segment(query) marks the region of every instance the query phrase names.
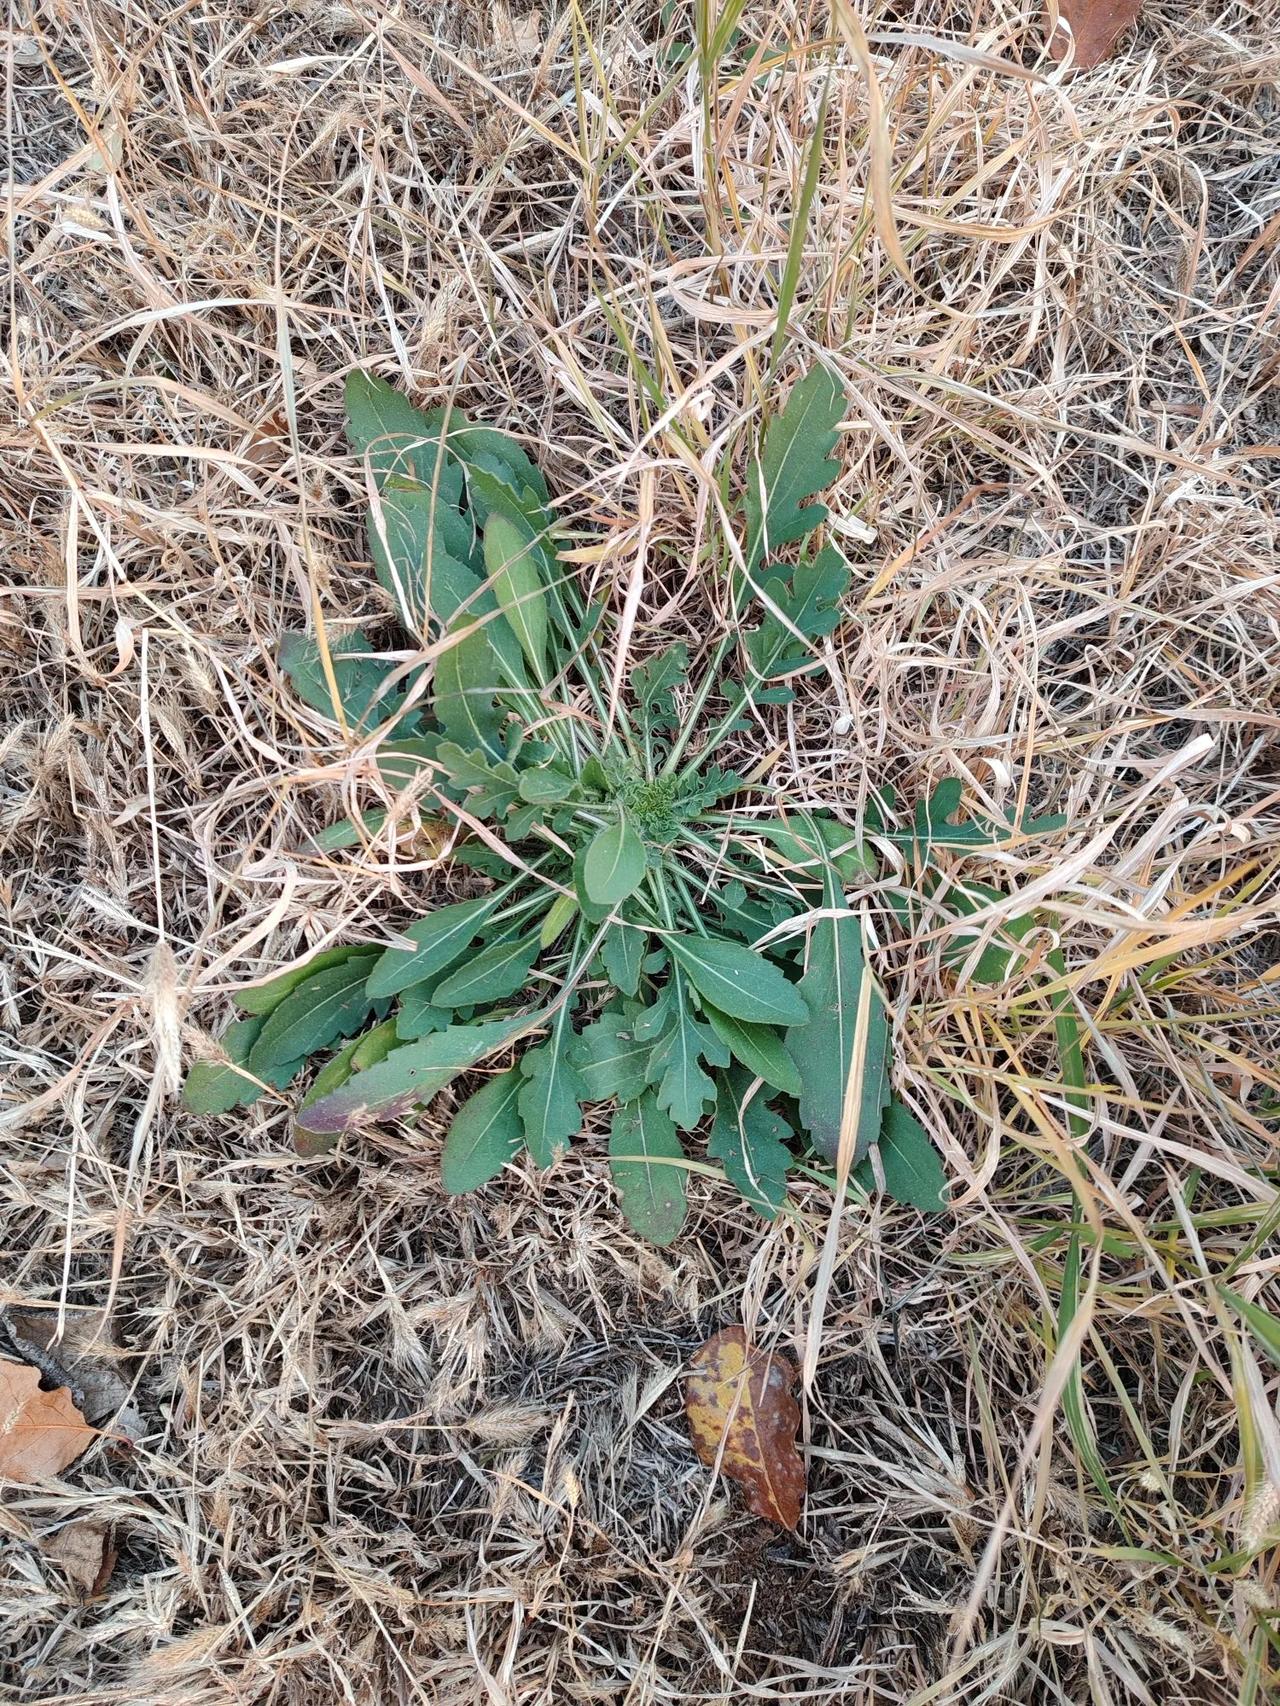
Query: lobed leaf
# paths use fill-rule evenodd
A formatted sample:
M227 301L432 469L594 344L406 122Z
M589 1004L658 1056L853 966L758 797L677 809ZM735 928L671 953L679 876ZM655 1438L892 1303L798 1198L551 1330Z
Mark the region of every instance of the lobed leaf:
M653 1049L647 1068L648 1081L657 1087L657 1105L670 1114L676 1126L683 1130L691 1130L701 1122L707 1105L715 1098L715 1085L699 1064L704 1059L714 1066L728 1066L729 1052L711 1028L694 1017L678 971L673 974L670 1027Z
M644 928L620 920L610 927L601 946L601 956L605 972L613 986L624 995L634 997L638 991L647 941L647 933Z
M689 666L688 647L682 642L674 642L631 671L631 685L642 723L652 731L671 730L676 726L675 692L686 683Z
M659 1246L669 1245L679 1233L687 1214L686 1185L682 1146L671 1118L659 1107L652 1091L647 1091L636 1100L622 1103L613 1114L609 1144L612 1176L619 1191L624 1217L637 1232Z
M752 1076L739 1068L720 1076L714 1121L708 1141L708 1157L721 1162L729 1179L746 1201L766 1220L773 1220L786 1197L786 1177L793 1157L784 1140L793 1135L787 1122L767 1105L762 1094L752 1094Z
M523 1081L519 1093L519 1112L529 1150L535 1165L544 1168L553 1166L582 1127L581 1103L588 1099L587 1086L572 1060L571 1004L565 1001L556 1014L546 1042L525 1052L521 1062Z
M432 702L437 721L446 734L464 748L479 747L499 759L503 757L501 734L507 713L497 703L506 690L526 685L520 653L513 634L493 620L479 621L474 611L462 614L451 623L446 637L449 642L436 656Z
M926 1131L903 1104L893 1098L884 1109L878 1148L886 1193L895 1200L928 1212L942 1212L947 1208L946 1178L937 1149ZM856 1168L855 1178L869 1192L876 1188L874 1171L869 1157Z
M436 979L432 978L401 992L395 1020L397 1036L400 1041L415 1041L448 1027L455 1019L451 1009L435 1006L431 1000Z
M440 485L436 489L395 474L385 480L366 520L369 551L377 579L394 602L403 626L416 637L426 634L429 616L439 625L445 625L460 608L476 600L483 582L469 562L475 544L471 523L456 506L461 494L461 473L446 460Z
M465 797L466 809L481 821L504 817L520 795L520 778L510 761L495 759L481 748L468 751L453 740L439 744L437 758L450 780Z
M621 1010L605 1014L578 1034L570 1046L570 1057L577 1070L583 1086L583 1101L603 1101L616 1097L621 1101L631 1100L642 1094L648 1082L646 1071L653 1048L652 1039L636 1037L632 1018Z
M766 430L762 455L749 471L744 500L747 522L745 557L748 575L786 544L802 539L826 519L826 506L808 502L831 484L840 470L834 454L845 403L842 385L825 367L815 366L794 385L785 405Z
M811 642L831 634L838 625L850 578L845 562L835 547L825 546L811 562L798 564L788 577L774 576L766 581L763 590L766 613L758 627L744 635L744 647L749 666L753 697L762 700L757 684L807 672L819 664ZM774 696L769 702L786 702Z
M316 637L295 632L284 636L279 653L280 666L301 700L325 716L337 721L340 713L349 725L386 722L398 716L405 732L418 721L416 710L406 718L402 714L404 691L388 685L400 665L372 654L371 643L361 630L330 641L329 656L339 703L335 704Z
M366 461L379 481L399 472L431 487L443 452L438 411L426 412L417 409L402 393L376 375L354 370L348 377L345 385L346 429L351 447Z
M941 848L968 851L976 851L998 846L1014 837L1047 834L1065 827L1067 820L1062 814L1048 814L1018 823L1011 817L1002 823L990 818L978 817L958 825L949 821L961 810L962 783L955 777L943 779L929 799L917 803L913 831L891 835L889 839L915 846L921 859L927 858L932 850Z

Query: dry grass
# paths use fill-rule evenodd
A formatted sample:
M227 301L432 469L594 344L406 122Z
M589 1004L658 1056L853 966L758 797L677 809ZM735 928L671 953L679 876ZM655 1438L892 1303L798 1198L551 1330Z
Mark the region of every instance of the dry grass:
M75 1310L111 1304L146 1435L131 1456L96 1448L56 1490L6 1493L0 1578L9 1699L162 1704L736 1702L1262 1702L1276 1689L1277 1371L1218 1298L1218 1280L1280 1313L1275 1270L1280 821L1279 54L1267 8L1150 5L1140 37L1095 75L1044 80L1037 27L1010 7L887 6L862 13L880 101L820 9L749 7L743 37L704 82L660 47L654 6L543 13L315 0L289 8L21 1L0 49L8 81L3 460L3 944L5 1261L9 1294ZM859 587L822 679L773 730L785 786L851 812L882 781L910 796L957 775L975 801L1068 810L1070 831L975 872L1040 904L1085 1041L1089 1135L1073 1137L1050 1022L1052 969L992 994L943 969L943 937L900 941L880 885L863 897L883 926L877 967L896 1009L899 1088L930 1126L956 1182L954 1213L933 1222L890 1206L845 1207L807 1412L810 1512L794 1543L762 1528L693 1460L678 1410L681 1360L714 1326L744 1318L768 1344L804 1348L830 1195L811 1181L772 1230L701 1176L689 1232L662 1256L625 1236L594 1138L546 1177L520 1167L460 1206L438 1188L438 1122L374 1134L336 1162L293 1159L282 1101L221 1121L183 1115L173 1093L184 1059L212 1045L235 987L322 940L392 930L450 879L421 860L308 855L306 832L340 812L364 765L284 692L272 656L286 629L382 618L360 561L359 471L340 441L341 375L357 361L526 436L597 560L584 566L604 592L641 577L638 643L717 620L699 560L722 456L740 454L768 396L778 290L814 122L829 79L824 154L778 383L817 354L843 372L850 402L837 514ZM35 1542L86 1513L115 1524L121 1560L99 1599L80 1606ZM1065 1383L1078 1352L1086 1429Z

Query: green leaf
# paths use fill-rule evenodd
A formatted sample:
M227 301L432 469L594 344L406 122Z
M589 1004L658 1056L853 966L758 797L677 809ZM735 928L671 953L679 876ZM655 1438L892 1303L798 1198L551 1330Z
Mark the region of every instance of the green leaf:
M335 852L359 845L365 840L372 840L383 830L391 813L381 808L353 817L344 818L327 827L313 838L313 846L320 852Z
M603 795L609 791L609 782L608 777L598 757L593 755L588 757L582 767L580 774L581 785L590 792Z
M601 952L605 972L612 985L624 995L634 996L638 990L647 940L647 931L621 920L611 926L604 939Z
M454 1195L473 1190L494 1178L521 1149L524 1136L516 1103L522 1081L519 1068L514 1067L491 1078L461 1105L450 1124L441 1158L441 1177L445 1192Z
M524 770L519 777L519 791L521 799L533 805L552 805L561 803L574 792L575 785L572 779L553 767Z
M783 409L766 430L762 457L749 469L744 502L747 519L746 562L750 574L768 557L776 555L780 547L805 537L826 519L827 511L823 505L806 502L831 484L840 470L833 455L838 439L837 427L843 416L845 403L842 385L823 366L815 366L794 385Z
M454 1021L454 1013L449 1009L434 1006L431 999L436 979L431 978L402 992L398 1011L395 1018L397 1037L402 1041L414 1041L448 1027Z
M470 423L462 411L455 408L449 412L445 442L449 450L467 468L469 499L483 526L494 506L514 503L537 516L548 502L548 490L542 473L517 440L498 430Z
M320 1133L342 1132L359 1120L374 1117L384 1120L398 1117L416 1105L425 1103L459 1074L534 1027L538 1020L533 1016L473 1025L456 1025L394 1050L384 1061L355 1076L308 1109L308 1129Z
M597 906L590 898L585 887L585 863L589 846L579 846L575 852L573 863L573 880L575 893L582 916L590 924L598 924L606 919L612 909L607 906Z
M750 1075L737 1068L720 1077L715 1118L708 1141L708 1157L722 1162L727 1176L747 1202L766 1220L772 1221L786 1198L786 1176L793 1157L784 1140L792 1134L786 1121L768 1107L762 1094L750 1095L752 1083Z
M403 395L377 376L357 371L347 377L345 395L348 439L356 453L367 458L377 480L396 473L409 476L429 486L434 482L443 453L438 412L428 414L415 408Z
M851 883L876 868L875 856L861 844L857 832L833 820L816 818L789 821L773 818L742 820L743 833L761 836L775 848L789 864L816 881L828 864L832 864L842 878Z
M458 789L464 793L467 811L481 820L503 817L519 796L519 776L510 761L493 759L482 749L467 751L454 741L445 741L438 748L438 761Z
M524 1081L519 1093L519 1109L530 1154L536 1166L543 1168L553 1166L582 1127L581 1103L587 1099L587 1086L572 1061L571 1003L565 1002L558 1011L546 1043L526 1051L520 1063Z
M497 709L497 696L509 682L510 670L503 667L496 639L496 621L477 622L474 612L465 612L451 623L446 637L449 642L436 656L433 683L433 709L441 728L464 749L479 747L500 759L502 755L501 732L506 713Z
M668 1112L679 1129L692 1130L702 1121L708 1103L715 1097L715 1083L701 1070L700 1061L704 1058L714 1066L727 1066L730 1058L728 1050L709 1027L695 1019L679 973L675 971L672 982L673 993L670 1004L671 1027L654 1048L647 1069L648 1081L657 1086L657 1105Z
M234 998L237 1006L249 1013L261 1016L269 1015L299 985L317 973L343 963L355 955L369 952L368 944L346 944L325 950L284 971L265 983L256 985L238 992Z
M267 1019L249 1054L249 1068L259 1076L293 1061L302 1061L358 1028L375 1003L365 987L377 955L366 953L317 973L297 986Z
M704 1005L705 1015L713 1030L734 1057L750 1070L751 1074L789 1095L799 1096L803 1087L800 1072L775 1031L768 1026L748 1023L725 1014L708 1001Z
M378 1063L386 1057L396 1045L398 1032L395 1019L387 1019L367 1032L356 1040L356 1046L351 1058L353 1070L364 1070Z
M947 1208L946 1178L938 1152L925 1130L903 1105L894 1098L884 1109L878 1146L886 1193L893 1199L927 1212L942 1212ZM853 1176L869 1193L875 1189L874 1171L869 1157L859 1165Z
M366 1038L356 1037L344 1044L320 1070L298 1107L293 1123L293 1138L296 1151L302 1156L313 1156L327 1153L337 1145L337 1134L320 1134L312 1132L306 1127L305 1114L310 1107L346 1082L355 1072L355 1055Z
M890 839L910 845L914 843L923 858L932 850L941 848L975 851L999 845L1017 835L1047 834L1064 827L1067 821L1065 815L1053 814L1026 820L1019 824L1012 817L1003 822L981 816L957 825L949 821L961 809L962 783L958 778L946 778L937 787L929 800L917 802L913 832L894 835Z
M522 990L528 981L530 970L540 951L537 937L513 937L490 946L443 978L432 990L432 1004L439 1007L456 1008L486 1004L501 1000Z
M631 670L631 684L642 723L652 731L673 729L676 725L675 690L686 682L689 666L688 647L682 642L675 642Z
M996 985L1007 981L1018 964L1025 961L1026 953L1017 946L1036 928L1036 915L1032 912L1010 918L1000 925L982 949L969 974L970 982L983 985ZM990 886L969 880L964 882L954 881L947 885L942 904L960 917L967 917L990 904L1006 898L1000 891ZM950 934L943 949L943 960L949 967L962 968L970 959L984 926L962 928ZM931 892L939 884L926 880L926 892Z
M620 1194L624 1217L637 1232L659 1246L671 1244L683 1225L687 1211L685 1169L679 1165L684 1155L674 1124L658 1105L652 1092L647 1092L638 1099L622 1104L613 1115L610 1138L611 1173Z
M379 774L392 790L397 792L413 784L427 767L437 764L440 738L434 735L400 738L393 744L381 744L374 758ZM378 836L392 814L381 808L340 820L314 837L313 845L320 851L338 851ZM397 825L397 833L408 827L412 820L410 812L404 812ZM408 726L403 719L400 727Z
M234 1021L220 1037L220 1045L227 1057L226 1061L205 1058L194 1061L189 1069L183 1086L182 1099L185 1106L195 1114L224 1114L239 1105L250 1106L262 1093L262 1086L238 1068L245 1066L251 1049L266 1021L262 1016Z
M788 981L782 972L759 953L739 943L723 939L666 932L663 939L674 960L681 966L700 995L727 1015L753 1023L798 1026L807 1022L810 1012L800 991Z
M498 603L538 681L545 682L547 678L548 621L546 597L535 554L528 547L524 533L508 516L495 512L490 516L484 531L485 567Z
M468 562L474 539L471 523L456 507L462 491L461 473L453 464L446 462L440 490L396 474L384 479L377 499L367 512L366 525L370 555L378 581L392 598L404 627L416 637L426 633L428 614L441 626L477 597L483 582Z
M576 896L558 892L553 900L540 928L538 938L540 947L545 950L554 944L572 919L577 915L579 908Z
M843 911L843 916L818 918L811 926L807 943L806 968L800 987L811 1015L808 1025L787 1034L788 1051L803 1064L799 1109L803 1125L820 1153L829 1161L836 1159L843 1127L846 1090L856 1069L860 1070L861 1096L851 1115L854 1129L853 1166L859 1162L879 1134L887 1095L888 1017L865 967L861 921L846 910L845 898L830 871L824 882L824 910ZM865 986L867 1002L865 1021L859 1033L859 1015Z
M380 998L396 994L447 970L461 958L499 904L500 896L488 895L441 907L412 924L404 934L415 944L412 949L388 948L379 957L369 975L368 988L371 997Z
M779 908L748 897L742 884L736 881L728 884L714 897L717 910L725 928L749 945L753 943L782 920Z
M799 563L787 578L781 574L767 579L762 593L766 612L760 626L744 635L744 647L753 679L758 683L803 674L817 667L820 661L810 641L830 635L839 624L850 577L845 561L833 546L825 546L812 561ZM791 697L789 688L784 695L770 694L767 702L784 703ZM761 701L766 697L753 687L753 696Z
M383 723L399 715L403 699L403 688L387 690L387 684L399 665L372 655L371 643L360 629L330 642L329 654L339 701L335 707L317 639L301 633L288 633L280 644L279 659L281 667L301 700L328 718L338 720L339 710L349 725Z
M1227 1303L1240 1314L1262 1346L1276 1365L1280 1367L1280 1321L1267 1310L1224 1285L1218 1285L1218 1292Z
M345 1082L356 1070L355 1057L366 1036L357 1036L347 1041L320 1069L299 1106L299 1113Z
M644 1091L647 1083L646 1069L653 1049L653 1041L635 1036L632 1018L619 1010L605 1014L578 1034L570 1046L570 1057L580 1076L584 1101L603 1101L617 1097L621 1102L633 1099Z
M674 981L668 981L654 996L648 1005L634 1009L631 1013L631 1021L636 1038L653 1043L664 1035L671 1025L675 988Z
M583 863L583 881L588 899L596 907L608 910L617 906L637 889L644 878L647 862L645 846L624 812L620 811L617 819L598 830L587 849Z

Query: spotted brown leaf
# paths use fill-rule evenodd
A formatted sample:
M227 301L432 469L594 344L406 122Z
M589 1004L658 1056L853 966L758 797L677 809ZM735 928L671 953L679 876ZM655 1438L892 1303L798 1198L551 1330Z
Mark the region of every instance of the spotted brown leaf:
M797 1374L791 1359L780 1353L767 1354L750 1345L742 1326L731 1326L714 1335L694 1354L685 1384L685 1403L693 1444L703 1462L718 1468L745 1489L750 1510L792 1531L798 1527L805 1494L805 1469L795 1441L801 1415L791 1392Z

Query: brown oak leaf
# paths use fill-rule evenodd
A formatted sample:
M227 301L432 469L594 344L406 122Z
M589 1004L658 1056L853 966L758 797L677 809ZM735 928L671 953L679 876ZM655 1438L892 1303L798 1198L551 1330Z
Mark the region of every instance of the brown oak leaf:
M1049 41L1050 55L1059 64L1066 56L1069 46L1074 43L1073 70L1087 70L1095 68L1107 57L1120 35L1136 22L1141 9L1141 0L1059 0L1059 21Z
M692 1439L700 1458L739 1483L746 1491L750 1510L792 1531L799 1525L806 1487L805 1470L796 1442L801 1413L791 1394L797 1372L790 1358L780 1353L768 1354L750 1346L742 1326L731 1326L714 1335L694 1354L685 1384L685 1403Z
M31 1483L59 1476L97 1437L96 1430L88 1425L65 1386L48 1392L41 1390L40 1371L26 1364L0 1357L0 1483Z
M83 1599L92 1598L102 1591L110 1577L118 1557L109 1529L104 1523L79 1518L39 1541L41 1553L60 1568L77 1596Z

